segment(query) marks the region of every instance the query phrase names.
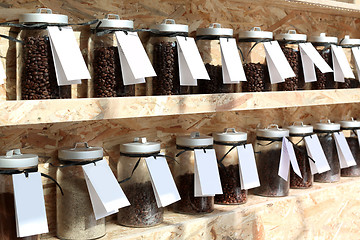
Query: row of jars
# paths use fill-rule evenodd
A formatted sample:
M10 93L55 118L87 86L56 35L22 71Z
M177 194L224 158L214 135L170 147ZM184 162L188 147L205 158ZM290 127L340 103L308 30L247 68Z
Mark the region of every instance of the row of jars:
M317 123L313 126L300 124L294 124L284 129L272 125L264 129L257 129L254 147L257 169L259 174L260 186L252 190L254 194L265 196L287 196L290 188L311 188L313 181L322 182L335 182L340 180L340 176L360 177L360 149L356 131L360 129L360 121L352 120L338 123L324 122ZM177 163L170 164L173 176L182 200L170 205L171 209L176 212L191 214L200 214L212 212L214 208L214 203L223 204L244 204L247 200L247 190L242 189L239 173L239 163L238 154L234 147L247 143L247 134L243 132L237 132L233 129L227 129L223 132L212 133L212 137L196 133L177 137L175 150ZM57 208L57 236L62 239L93 239L105 235L105 219L96 220L93 211L81 163L103 159L103 149L99 147L89 147L86 143L84 147L65 148L58 151L58 159L65 167L58 168L56 179L62 187L64 196L58 188L56 202ZM147 227L156 225L162 222L164 209L158 207L146 163L141 159L159 154L161 150L159 142L147 142L145 138L138 138L134 142L122 144L120 148L120 157L117 167L118 180L129 179L119 182L131 205L120 209L118 215L118 223L125 226L134 227ZM219 163L219 170L223 193L214 197L194 197L194 169L195 155L193 150L198 148L215 149L216 155ZM16 239L16 233L14 201L11 175L0 174L0 234L3 239ZM331 170L320 174L312 175L304 137L317 134ZM287 182L277 174L279 166L283 137L287 137L294 145L295 152L302 178L296 175L293 170L289 171L290 178ZM37 155L31 154L21 154L14 156L0 156L0 170L15 169L33 169L37 167ZM340 165L333 135L340 130L344 133L357 165L348 168L340 169ZM38 239L36 236L28 239Z
M134 31L133 21L120 19L118 15L110 14L96 24L91 26L92 34L89 40L89 66L92 76L88 97L111 97L145 95L175 95L180 94L203 93L256 92L262 91L343 88L358 87L360 79L345 79L345 83L335 83L333 77L333 73L322 73L316 68L317 81L313 83L305 83L303 74L299 48L299 44L308 41L312 42L315 47L328 64L332 67L331 44L338 44L342 46L354 71L355 67L351 52L351 47L360 45L360 39L351 39L347 36L339 42L337 37L331 37L324 35L308 37L304 34L297 34L294 30L284 34L278 34L274 37L272 32L263 31L256 27L248 31L241 31L238 36L238 43L247 81L240 84L224 84L222 77L222 65L219 37L232 38L234 34L232 29L222 27L217 23L212 24L207 28L199 28L196 32L196 43L210 77L211 81L199 80L196 87L180 86L177 43L176 36L188 36L189 31L187 25L177 24L171 19L167 19L162 22L151 27L152 31L146 45L146 49L155 70L157 76L147 79L146 87L142 86L144 90L137 94L135 85L124 85L121 72L121 67L115 34L115 31ZM53 14L48 8L46 14L40 10L36 13L29 13L21 15L19 20L21 24L35 26L31 28L21 29L20 38L23 42L19 50L19 73L18 90L22 93L17 96L23 100L32 99L71 98L71 86L58 87L47 29L38 23L68 25L68 19L66 15ZM295 73L296 77L286 79L285 83L271 84L265 58L264 41L278 40L287 59Z

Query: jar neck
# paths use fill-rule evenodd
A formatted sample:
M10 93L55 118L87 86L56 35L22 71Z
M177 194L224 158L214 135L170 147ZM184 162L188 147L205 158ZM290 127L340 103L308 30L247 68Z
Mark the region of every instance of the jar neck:
M214 145L218 145L231 146L238 146L246 144L248 142L245 140L243 141L230 142L214 141Z
M174 37L179 36L188 37L188 33L180 32L159 32L153 33L153 32L149 35L152 37Z
M155 151L157 152L145 153L140 152L138 153L122 153L121 151L120 155L123 156L134 158L139 158L148 157L155 156L159 156L160 152L161 151Z

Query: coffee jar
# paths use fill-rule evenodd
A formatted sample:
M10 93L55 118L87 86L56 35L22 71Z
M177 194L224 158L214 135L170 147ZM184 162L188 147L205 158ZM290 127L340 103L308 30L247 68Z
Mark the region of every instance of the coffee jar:
M347 59L354 74L355 78L356 79L348 78L344 78L345 82L343 83L339 82L337 83L337 87L341 89L352 88L358 88L360 84L359 83L359 77L356 71L356 65L354 57L352 53L352 48L355 47L359 47L360 45L360 39L354 39L349 37L351 36L347 35L344 38L339 41L339 45L342 47Z
M119 209L118 216L118 223L125 226L134 227L148 227L157 225L162 223L164 208L158 208L151 181L151 177L146 165L145 158L158 155L160 152L160 143L156 142L148 142L146 138L135 138L134 142L122 144L120 146L120 158L117 167L118 177L121 186L131 205L130 206Z

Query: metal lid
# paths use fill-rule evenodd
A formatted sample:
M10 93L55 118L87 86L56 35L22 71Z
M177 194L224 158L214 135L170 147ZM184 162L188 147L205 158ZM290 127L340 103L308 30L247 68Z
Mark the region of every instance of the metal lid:
M261 31L261 28L259 27L254 27L249 31L240 31L238 37L240 39L272 39L273 37L273 33L271 32L265 31Z
M107 28L107 29L111 28L118 29L133 29L134 27L134 22L131 20L124 20L120 19L119 15L115 14L106 14L104 19L101 19L100 21L100 25L97 27L101 29ZM99 23L97 23L90 26L93 30Z
M52 10L47 8L38 8L36 12L37 13L29 13L21 14L19 18L19 22L22 23L45 23L64 24L68 24L68 16L59 14L52 14Z
M313 133L313 126L309 125L304 125L303 122L300 122L300 125L296 125L296 122L294 122L293 125L287 127L288 130L289 128L289 134L309 134Z
M354 120L354 118L351 118L351 120L344 120L339 122L341 126L341 128L360 128L360 121Z
M289 131L290 130L286 129L279 128L277 124L272 124L267 127L263 129L257 129L256 134L259 137L277 138L280 138L289 136Z
M336 123L333 123L329 120L327 120L327 122L320 121L319 123L314 124L314 130L318 130L322 131L320 130L327 131L336 131L340 130L340 124Z
M222 28L220 23L211 23L209 27L207 28L198 28L196 31L196 36L223 36L232 37L233 35L233 29L227 28Z
M298 34L297 35L296 30L289 30L288 33L276 34L275 36L275 40L282 41L282 40L289 41L306 41L307 39L307 35L303 34Z
M59 150L58 153L58 158L62 160L84 160L99 159L103 157L103 148L101 147L89 147L87 141L83 143L76 143L74 147L72 148L64 148ZM84 147L79 147L77 146L81 144L84 144Z
M127 154L134 153L139 153L137 154L146 153L153 153L160 152L160 143L156 142L147 142L147 139L144 137L140 137L142 138L134 138L134 142L122 144L120 146L120 152L123 153L129 153Z
M237 142L246 141L247 139L247 133L242 132L238 132L234 129L236 128L226 128L225 127L224 132L218 132L212 133L213 139L214 137L214 141L223 142Z
M326 36L326 33L320 33L320 35L318 36L310 36L308 39L309 42L320 43L332 43L336 44L338 42L338 38L336 37L334 37Z
M165 19L161 24L157 24L152 26L152 29L155 29L160 31L161 32L181 32L188 33L188 25L176 24L175 25L175 20L171 19Z
M201 136L199 132L193 132L189 135L179 136L176 137L176 145L190 147L200 147L213 145L213 137L202 135Z
M20 149L16 149L8 151L7 151L5 156L0 156L0 168L10 168L8 169L15 168L25 168L34 167L38 165L38 155L32 154L21 154L21 153Z
M339 44L342 46L354 45L355 46L360 45L360 39L351 39L349 35L345 35L343 39L339 41Z

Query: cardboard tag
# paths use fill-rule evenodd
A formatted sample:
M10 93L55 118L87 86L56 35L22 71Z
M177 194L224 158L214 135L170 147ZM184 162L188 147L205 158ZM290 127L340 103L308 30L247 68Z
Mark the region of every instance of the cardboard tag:
M5 69L2 62L0 60L0 85L4 84L6 79L6 74Z
M128 200L115 177L109 166L105 160L97 161L96 164L91 163L82 166L84 173L85 178L93 208L96 220L103 218L114 213L118 212L118 209L130 205Z
M333 66L334 70L334 81L339 82L345 82L345 78L355 78L345 54L341 46L331 45L332 57Z
M234 38L220 38L220 43L222 60L223 80L224 83L237 83L241 81L246 81L246 77L245 74L239 53L237 48L236 41Z
M356 134L358 139L359 145L360 148L360 130L356 130Z
M356 68L357 73L358 77L359 80L360 78L360 47L354 47L353 46L352 51L354 57Z
M154 191L156 198L158 208L167 206L181 199L179 194L175 183L165 157L156 157L156 159L153 157L149 157L145 159L151 178L151 181Z
M25 237L49 232L48 225L46 215L45 204L41 176L40 172L33 172L29 174L27 179L25 174L13 174L12 176L14 193L15 213L16 217L16 221L17 237Z
M215 151L214 149L206 149L204 153L203 149L194 149L195 158L194 179L195 177L194 185L194 189L195 197L212 196L216 194L222 194L222 188L218 168Z
M241 189L249 189L254 188L260 186L260 183L255 160L254 152L252 144L247 144L244 146L237 146L237 149L239 161L239 167L240 175Z
M270 42L264 42L264 44L266 55L266 59L269 72L270 78L272 84L283 82L284 82L286 78L294 77L296 76L286 58L277 41L272 41Z
M280 159L278 175L286 181L288 181L289 172L290 168L290 164L297 175L302 178L301 172L299 168L294 149L292 143L285 137L283 137L282 144L281 154Z
M355 160L353 156L349 146L343 133L341 132L337 132L339 133L334 133L333 135L335 139L336 146L341 168L345 168L357 165Z
M310 136L307 136L304 138L305 140L306 147L308 154L315 162L315 164L313 161L309 160L312 174L321 173L331 170L322 147L317 135L315 134L314 134Z

